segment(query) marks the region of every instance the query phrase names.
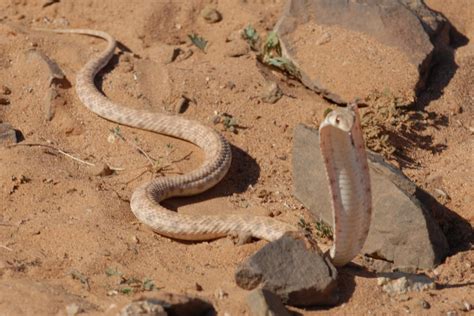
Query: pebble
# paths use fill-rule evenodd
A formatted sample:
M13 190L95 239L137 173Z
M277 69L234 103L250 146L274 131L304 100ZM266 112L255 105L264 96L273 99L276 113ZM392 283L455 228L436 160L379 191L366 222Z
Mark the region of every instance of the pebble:
M217 299L221 300L227 297L228 297L228 293L227 293L221 288L217 288L214 294L214 295Z
M158 316L167 316L168 314L160 303L162 302L155 302L151 300L145 300L133 302L123 308L119 315L122 316L137 316L141 315Z
M201 11L201 15L206 22L211 23L216 23L222 20L222 15L217 9L210 5L208 5Z
M426 300L422 299L421 301L420 299L420 306L424 309L430 309L431 307L431 305Z
M9 105L10 103L9 99L2 97L0 97L0 105Z
M187 97L183 95L182 95L178 101L175 106L175 112L179 114L181 114L185 112L188 108L191 100Z
M73 303L71 304L66 306L66 314L69 316L74 316L78 314L83 312L83 311L77 304Z
M248 54L250 49L249 48L248 44L242 40L236 40L238 41L233 41L227 44L226 46L226 50L224 54L227 57L238 57L243 56Z
M0 93L4 95L9 95L11 94L11 90L6 86L3 85L0 89Z
M100 177L112 175L114 172L108 165L102 162L99 162L92 167L91 170L92 175L96 176L100 176Z
M0 123L0 145L4 146L14 144L18 142L17 136L16 132L10 124L6 123Z
M283 95L283 93L278 84L272 81L272 82L267 83L265 87L264 86L264 91L261 98L263 102L273 104L280 100Z

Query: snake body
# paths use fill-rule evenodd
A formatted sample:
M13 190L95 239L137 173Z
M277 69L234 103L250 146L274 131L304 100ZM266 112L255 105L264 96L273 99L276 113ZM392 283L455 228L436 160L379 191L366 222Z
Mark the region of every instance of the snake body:
M133 109L111 101L98 90L94 83L95 76L110 60L114 53L116 42L112 36L105 32L86 29L36 29L42 31L82 34L99 37L107 41L108 45L103 51L89 61L77 74L75 87L79 99L89 110L106 119L117 123L170 136L188 141L200 147L205 155L204 161L200 167L186 174L157 178L140 186L133 192L130 203L132 211L139 221L148 226L159 234L181 240L209 240L232 234L244 235L271 241L278 239L287 232L296 231L296 227L269 217L261 216L229 215L188 215L168 210L159 203L169 197L194 195L205 191L219 183L226 174L231 164L231 147L225 138L218 132L195 121L176 116ZM355 257L364 243L370 221L370 185L368 177L367 161L358 120L357 107L346 110L335 110L328 115L321 126L321 148L324 156L333 199L333 204L335 231L335 243L330 253L335 265L344 265Z

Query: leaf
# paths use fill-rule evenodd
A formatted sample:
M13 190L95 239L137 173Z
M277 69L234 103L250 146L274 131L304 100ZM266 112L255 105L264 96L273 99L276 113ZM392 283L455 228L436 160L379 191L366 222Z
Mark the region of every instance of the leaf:
M143 285L143 289L147 291L151 291L155 289L156 287L153 280L147 278L147 279L144 280Z
M125 287L125 288L120 289L120 292L123 294L129 294L133 292L133 289L129 287Z
M287 58L283 57L279 57L265 58L265 55L264 57L264 62L269 65L280 69L281 70L286 72L292 76L299 79L301 76L300 72L293 62Z
M110 277L110 276L121 275L122 273L115 268L109 267L105 270L106 275Z
M260 37L259 35L253 26L249 25L243 30L242 36L249 44L251 48L252 49L256 51L260 50L259 49Z
M193 34L189 34L188 36L193 44L197 47L204 52L208 42L202 37L194 33Z

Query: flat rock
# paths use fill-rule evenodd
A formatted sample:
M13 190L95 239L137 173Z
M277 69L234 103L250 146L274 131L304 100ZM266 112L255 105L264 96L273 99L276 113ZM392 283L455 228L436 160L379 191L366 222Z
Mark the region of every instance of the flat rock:
M432 290L436 289L436 283L432 279L425 275L410 274L397 272L395 273L388 273L383 276L377 277L377 284L382 287L383 291L391 295L397 295L415 291L419 292L428 290Z
M337 286L337 271L328 258L324 256L316 245L289 233L279 239L266 245L244 262L238 266L235 275L237 285L250 291L258 286L278 295L284 304L296 306L331 305L337 304L338 296L335 290Z
M281 40L283 56L293 61L301 71L303 84L327 98L337 103L346 103L357 98L363 99L375 91L383 91L387 89L409 101L415 97L417 91L423 88L432 63L432 56L435 49L432 43L440 45L449 41L449 23L439 14L432 11L420 0L361 0L357 1L337 0L289 0L279 20L274 29L278 34Z
M167 315L180 316L197 315L195 316L206 315L215 312L213 306L208 302L198 298L164 292L153 296L154 297L144 297L130 303L123 307L120 313L120 316L135 316L142 315L165 316Z
M18 142L18 141L15 129L9 124L7 123L0 123L0 145L4 146L14 144Z
M267 290L263 289L258 289L251 291L247 297L247 305L249 309L249 316L290 316L290 314L283 304L278 296L271 292Z
M415 196L416 186L400 171L385 162L378 154L369 153L369 162L372 191L373 209L370 230L362 252L374 258L387 261L384 270L397 269L407 271L419 269L433 268L445 258L449 250L446 238L438 225ZM294 192L295 197L305 205L317 219L321 218L327 224L332 225L332 209L326 175L319 147L319 135L317 130L300 124L295 128L293 150L293 170Z

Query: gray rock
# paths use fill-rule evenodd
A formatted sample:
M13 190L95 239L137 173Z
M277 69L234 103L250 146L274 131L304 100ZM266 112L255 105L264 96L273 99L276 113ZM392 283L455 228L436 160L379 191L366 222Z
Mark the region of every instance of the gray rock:
M415 197L416 186L398 170L383 161L382 157L371 153L369 157L369 164L372 189L373 209L370 230L362 252L376 259L381 259L391 263L389 268L407 271L419 269L433 268L445 258L449 250L446 238L438 225ZM300 124L294 130L293 159L293 167L294 195L311 211L315 218L320 218L328 224L332 226L332 211L328 186L324 167L319 147L319 136L318 131Z
M9 145L17 143L18 141L17 137L16 132L10 124L6 123L0 123L0 145Z
M209 303L198 298L163 292L155 295L151 298L144 297L125 306L120 312L120 316L150 315L162 316L171 315L176 316L201 315L203 316L215 312L213 306Z
M286 234L281 238L266 245L237 268L235 275L236 283L242 288L251 290L259 286L274 293L279 296L283 303L295 306L333 305L338 303L338 297L335 291L337 287L337 271L328 258L324 257L317 245L292 234Z
M247 297L247 305L249 309L250 316L290 316L290 314L280 300L278 296L271 292L267 290L263 289L257 289L252 291L251 291Z
M143 300L141 301L136 301L129 304L124 307L120 312L119 316L139 316L143 315L150 316L168 316L168 314L160 303L152 300Z
M340 28L356 32L373 39L384 46L395 48L406 57L407 66L412 66L414 70L418 69L419 78L414 78L412 89L416 91L424 87L427 76L432 65L432 56L435 49L432 43L436 45L444 45L449 42L449 24L442 15L431 10L420 0L360 0L356 1L338 0L289 0L281 16L274 29L281 39L283 56L288 58L300 66L302 76L301 81L309 88L321 94L325 97L337 103L345 103L355 97L340 83L335 83L329 77L323 83L317 67L313 68L303 64L295 47L295 42L301 39L301 34L295 31L301 26L309 22L313 23L319 27L326 28L336 26ZM354 72L354 78L344 78L356 82L358 77L365 77L366 71L369 76L373 69L356 69L344 72L346 76L350 77L350 73ZM315 53L320 40L316 37L308 42L313 43ZM370 50L360 56L362 60L370 55ZM340 76L340 71L334 71L333 76ZM335 63L333 69L338 69L339 65ZM367 95L357 95L357 97L363 98ZM371 89L371 84L363 88ZM385 76L390 76L390 72L386 72ZM333 85L328 89L329 81ZM376 62L384 63L384 59ZM381 78L377 77L378 80L386 81ZM390 64L388 59L385 64Z
M398 273L388 273L383 276L377 278L377 284L382 287L383 291L391 295L397 295L415 291L419 292L427 290L436 290L436 283L430 278L425 275L421 275L401 273L397 272Z

